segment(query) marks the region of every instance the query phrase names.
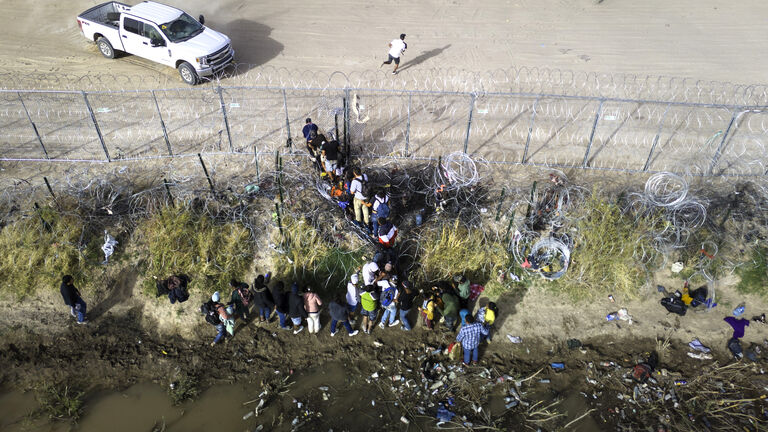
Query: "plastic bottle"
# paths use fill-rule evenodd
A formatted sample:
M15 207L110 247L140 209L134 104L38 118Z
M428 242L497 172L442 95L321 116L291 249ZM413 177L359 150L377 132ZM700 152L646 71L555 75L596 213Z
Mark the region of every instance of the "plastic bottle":
M513 336L508 334L507 337L510 341L511 342L517 344L522 343L522 338L518 336Z
M733 311L733 315L735 316L739 316L744 313L745 309L745 303L741 302Z
M564 370L565 368L565 367L564 363L560 362L556 362L554 363L550 363L550 365L553 369L558 370Z
M619 318L617 313L615 312L611 313L610 312L607 316L606 314L606 320L611 321L616 320Z

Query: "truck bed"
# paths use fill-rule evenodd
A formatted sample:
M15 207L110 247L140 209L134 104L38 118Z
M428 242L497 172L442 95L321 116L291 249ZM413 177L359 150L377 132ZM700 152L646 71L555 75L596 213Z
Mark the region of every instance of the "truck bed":
M116 29L119 27L120 14L122 11L129 10L131 6L118 2L108 2L93 7L82 13L78 18L105 25L112 27Z

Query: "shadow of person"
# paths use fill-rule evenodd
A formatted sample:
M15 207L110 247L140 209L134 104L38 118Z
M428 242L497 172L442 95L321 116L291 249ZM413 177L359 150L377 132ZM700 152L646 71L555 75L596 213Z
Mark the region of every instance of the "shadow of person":
M255 67L261 66L277 56L283 51L284 45L270 37L272 28L263 24L249 20L242 19L238 19L222 25L217 25L216 29L229 36L232 41L232 46L235 51L235 62L238 66L230 72L235 75L242 74Z
M451 47L451 43L441 48L437 48L427 51L425 51L420 54L412 59L404 61L404 65L400 68L398 68L398 72L409 69L410 67L414 67L426 61L427 60L440 54L447 49Z
M137 278L135 268L126 268L117 275L114 287L104 299L87 312L88 318L92 320L97 319L115 306L131 297Z

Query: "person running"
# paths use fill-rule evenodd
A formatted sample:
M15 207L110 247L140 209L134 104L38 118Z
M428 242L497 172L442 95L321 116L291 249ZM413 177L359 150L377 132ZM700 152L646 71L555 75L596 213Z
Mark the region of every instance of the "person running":
M248 321L248 316L250 312L250 307L253 302L253 293L249 288L248 284L240 282L235 279L230 279L230 286L233 290L231 296L231 301L235 306L235 311L244 321Z
M266 279L264 275L258 275L254 281L253 287L254 297L253 301L259 313L259 322L268 322L275 305L274 299L266 285Z
M288 298L284 290L284 283L281 281L277 281L274 285L271 292L275 305L275 309L279 319L279 325L281 329L287 330L291 330L291 327L287 325L287 318L289 311Z
M338 323L341 323L347 330L349 336L354 336L359 333L357 330L353 331L349 321L349 312L342 296L339 297L339 298L331 302L329 306L329 311L331 318L330 333L332 337L337 333L336 328Z
M391 41L388 45L390 49L388 53L388 60L384 61L380 67L384 66L386 64L390 64L394 61L395 65L392 74L397 74L397 70L399 66L400 62L400 58L404 53L407 48L407 44L404 40L407 34L400 34L399 39L395 39Z
M61 294L66 305L70 307L70 314L76 318L78 324L87 324L88 322L86 318L86 305L78 289L73 285L73 277L70 275L65 275L62 279L60 290Z
M359 278L356 273L351 275L350 280L347 284L346 302L350 320L351 325L355 325L355 313L357 309L357 306L360 301L360 297L361 293L358 286Z
M488 329L482 324L474 322L472 315L468 315L466 318L467 324L461 328L456 338L456 341L461 343L464 354L464 364L469 366L471 357L472 364L477 364L478 360L478 348L480 341L483 336L488 334Z
M360 299L362 319L361 326L366 334L370 334L371 331L376 321L378 313L378 306L375 294L375 287L372 285L366 285Z
M402 282L397 301L398 306L400 310L399 315L403 330L410 331L412 327L408 320L407 316L413 306L413 301L416 293L412 288L412 284L407 280Z
M354 178L350 187L350 191L354 196L353 204L356 224L363 226L368 230L370 230L369 223L370 225L369 208L371 204L367 202L370 197L368 195L368 176L362 173L360 168L353 168Z
M294 335L299 333L305 328L301 324L303 319L309 317L304 307L304 299L298 292L298 284L294 282L291 287L291 291L288 295L289 314L294 328Z
M305 294L303 295L304 307L308 314L307 319L309 333L313 334L317 334L321 328L320 321L320 306L323 304L320 298L313 290L312 286L305 286Z
M383 278L377 282L381 292L379 297L380 303L384 311L379 326L383 329L387 325L390 327L398 325L400 322L397 318L397 302L399 293L395 284L397 279L393 275L391 281L388 275Z

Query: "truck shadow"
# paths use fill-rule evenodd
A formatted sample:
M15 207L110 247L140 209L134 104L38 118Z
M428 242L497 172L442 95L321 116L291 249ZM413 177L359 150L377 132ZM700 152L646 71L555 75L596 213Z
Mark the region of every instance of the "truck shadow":
M272 28L263 24L249 20L243 19L238 19L222 25L217 25L217 29L230 37L232 41L232 45L235 50L235 62L238 66L231 73L234 75L240 75L255 67L261 66L274 58L283 51L284 45L270 37Z

